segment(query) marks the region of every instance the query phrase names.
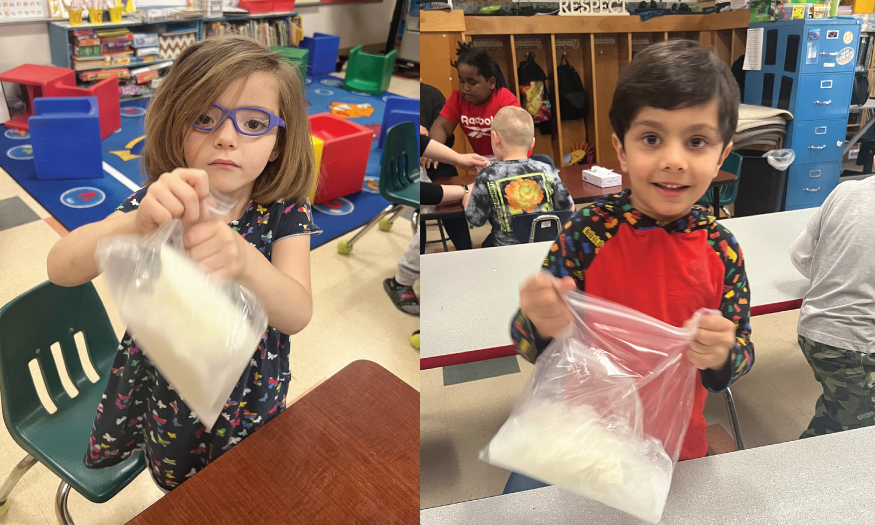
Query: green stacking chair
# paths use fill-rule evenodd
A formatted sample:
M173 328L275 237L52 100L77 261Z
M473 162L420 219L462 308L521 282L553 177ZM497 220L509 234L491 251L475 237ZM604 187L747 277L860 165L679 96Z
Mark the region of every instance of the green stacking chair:
M101 503L108 501L132 481L146 467L143 453L139 452L116 466L100 469L88 469L83 463L98 405L101 400L119 343L99 296L91 282L70 289L46 282L15 298L0 310L0 389L4 422L11 436L28 454L11 472L0 490L0 515L5 514L10 504L10 493L21 478L38 460L62 480L56 495L56 510L59 523L65 525L73 523L66 505L70 487L91 501ZM89 358L100 377L96 383L87 378L74 337L81 332ZM49 397L45 405L39 397L30 369L32 361L37 364ZM71 396L62 384L62 368L77 393ZM60 346L61 364L57 364L52 347L57 342ZM47 405L53 403L57 410L50 413Z
M282 57L299 72L302 79L306 78L308 67L309 49L294 47L270 46L270 51L274 52Z
M417 232L420 201L419 156L417 141L417 130L414 123L408 121L392 126L387 132L384 144L379 186L380 194L391 204L366 224L349 240L341 240L338 244L339 253L345 255L351 253L354 243L376 224L384 231L389 231L395 218L402 212L404 206L413 207L414 211L411 220L413 232Z
M721 207L727 218L732 218L726 207L734 202L738 193L738 180L734 183L716 188L709 188L697 204L705 206L712 206L714 201L712 192L719 189L719 200ZM722 165L720 169L740 177L742 161L743 157L737 153L731 152ZM719 218L719 210L715 210L715 216Z
M377 55L362 52L362 46L358 46L350 51L346 74L343 85L343 89L375 95L379 95L387 90L394 70L396 51L392 51L385 55Z

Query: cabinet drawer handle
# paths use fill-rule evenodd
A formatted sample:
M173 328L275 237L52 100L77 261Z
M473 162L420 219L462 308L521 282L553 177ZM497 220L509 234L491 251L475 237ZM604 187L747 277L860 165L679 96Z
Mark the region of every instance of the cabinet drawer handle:
M818 187L815 189L807 188L803 188L803 191L808 192L818 192L822 188Z
M821 177L821 170L811 170L809 173L809 177L812 178L817 178ZM815 174L816 172L816 176Z
M838 52L826 53L828 52L822 52L821 51L820 56L837 56L838 54Z
M814 101L813 104L816 105L827 105L831 104L831 100L826 100L828 101Z
M827 130L827 126L822 126L820 127L815 127L814 130L814 134L817 135L821 135L826 134Z
M822 150L826 148L826 145L821 145L823 146L809 146L808 150Z
M820 88L823 89L831 89L833 84L833 80L822 80L820 84Z

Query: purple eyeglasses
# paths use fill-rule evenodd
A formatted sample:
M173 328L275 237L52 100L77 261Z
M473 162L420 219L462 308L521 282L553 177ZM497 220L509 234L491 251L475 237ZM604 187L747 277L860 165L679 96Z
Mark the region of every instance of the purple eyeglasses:
M245 107L229 110L213 102L210 108L196 118L192 125L197 129L204 131L211 131L222 125L226 118L230 116L233 124L238 133L248 136L260 136L267 133L277 126L286 127L284 120L263 108L251 107Z

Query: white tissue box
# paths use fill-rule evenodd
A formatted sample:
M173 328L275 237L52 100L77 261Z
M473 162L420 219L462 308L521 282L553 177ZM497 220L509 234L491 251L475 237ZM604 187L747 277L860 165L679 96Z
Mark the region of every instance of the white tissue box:
M618 186L622 185L622 176L609 169L597 166L593 166L589 169L583 170L583 181L594 185L603 188Z

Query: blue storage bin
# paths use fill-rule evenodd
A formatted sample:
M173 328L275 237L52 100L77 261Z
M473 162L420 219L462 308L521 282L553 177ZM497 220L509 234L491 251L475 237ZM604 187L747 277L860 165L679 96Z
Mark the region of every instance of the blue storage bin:
M316 32L312 37L304 37L301 43L301 47L307 48L309 52L308 62L310 73L314 75L322 75L335 72L338 57L340 41L340 37L338 36Z
M94 97L53 97L34 99L34 114L28 121L30 129L36 175L39 180L92 179L104 177L99 117L98 99Z
M395 96L391 96L386 98L386 103L382 119L380 134L378 142L378 146L382 149L386 133L393 124L389 124L389 119L391 114L396 111L413 112L418 112L421 100ZM419 122L418 116L415 122ZM420 131L417 128L417 133ZM401 122L400 120L395 123Z

